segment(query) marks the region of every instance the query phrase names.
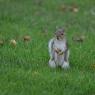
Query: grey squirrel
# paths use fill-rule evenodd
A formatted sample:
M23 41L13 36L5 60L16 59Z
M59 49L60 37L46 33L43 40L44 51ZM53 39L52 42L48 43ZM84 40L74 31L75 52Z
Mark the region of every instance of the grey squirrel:
M65 35L64 29L60 28L61 29L57 29L57 31L55 33L55 37L51 39L50 40L48 44L49 54L50 54L49 65L50 67L54 68L58 66L60 66L65 69L69 68L70 67L69 64L69 55L70 53L67 42Z

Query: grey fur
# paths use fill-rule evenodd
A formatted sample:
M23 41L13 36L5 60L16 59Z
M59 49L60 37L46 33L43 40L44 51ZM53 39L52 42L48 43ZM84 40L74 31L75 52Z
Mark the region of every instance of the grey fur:
M56 68L54 67L61 66L63 68L69 68L69 51L67 42L65 36L64 38L60 40L56 38L54 38L50 40L48 45L49 47L50 58L49 63L50 67ZM54 51L56 50L60 51L58 52Z

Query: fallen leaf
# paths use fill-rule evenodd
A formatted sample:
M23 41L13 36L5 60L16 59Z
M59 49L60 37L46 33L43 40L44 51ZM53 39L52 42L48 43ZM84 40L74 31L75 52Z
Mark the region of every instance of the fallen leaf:
M85 40L85 36L83 35L78 36L80 35L74 35L76 36L72 37L73 41L79 42L83 42Z
M11 39L13 40L10 40L10 44L15 47L16 47L17 43L15 39Z
M70 11L75 12L73 13L77 13L79 10L78 6L74 4L70 7Z
M28 35L27 35L23 37L24 41L26 42L31 40L31 37Z

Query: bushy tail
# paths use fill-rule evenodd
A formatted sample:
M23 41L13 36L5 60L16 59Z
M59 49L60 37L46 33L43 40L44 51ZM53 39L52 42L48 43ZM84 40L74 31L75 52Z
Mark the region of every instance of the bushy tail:
M53 59L53 54L54 52L53 51L54 39L51 39L48 44L49 54L50 54L50 58Z

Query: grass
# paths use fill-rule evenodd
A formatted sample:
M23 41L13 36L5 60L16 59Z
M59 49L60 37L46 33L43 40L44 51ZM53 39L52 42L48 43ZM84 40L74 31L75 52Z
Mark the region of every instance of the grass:
M0 39L3 39L6 43L2 46L0 46L0 95L95 95L95 30L95 17L94 13L95 9L95 0L0 0ZM53 37L53 33L55 32L55 27L57 26L61 26L65 28L70 48L71 53L70 56L70 61L71 69L66 71L58 68L54 69L49 68L48 63L49 57L47 45L50 38ZM76 4L79 8L79 12L78 13L74 13L67 10L68 11L61 11L59 10L61 5L63 5L64 4L68 6L72 6L72 4ZM85 35L86 39L83 43L77 43L73 42L72 37L73 36L77 34L76 33ZM23 36L26 35L30 35L32 40L30 42L26 43L23 42ZM17 43L17 45L15 48L11 46L9 42L12 39L16 39ZM45 32L46 28L48 32L46 34ZM37 1L42 1L41 3Z

